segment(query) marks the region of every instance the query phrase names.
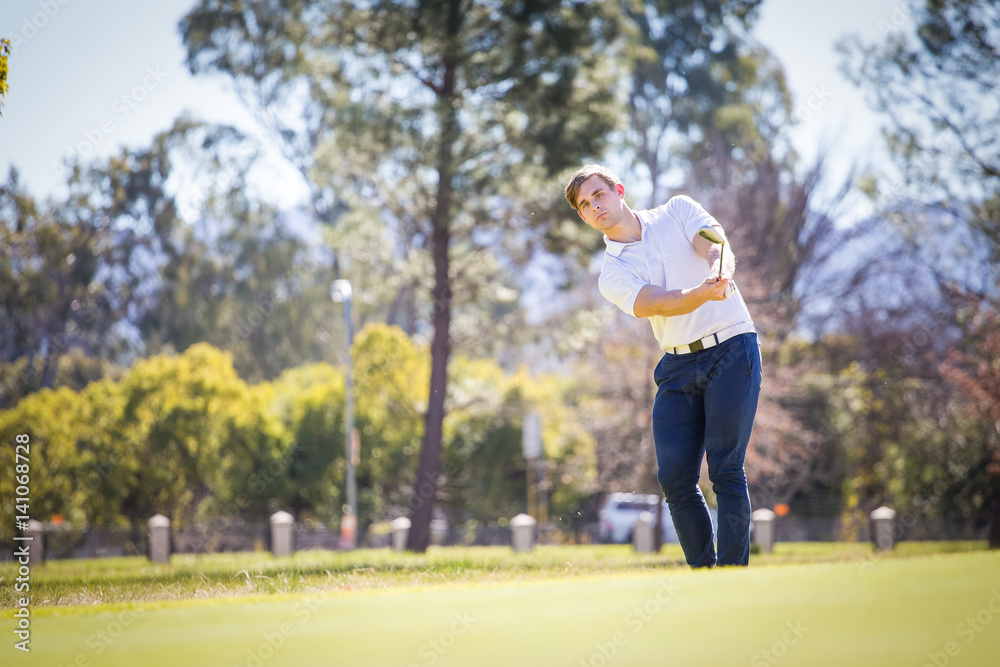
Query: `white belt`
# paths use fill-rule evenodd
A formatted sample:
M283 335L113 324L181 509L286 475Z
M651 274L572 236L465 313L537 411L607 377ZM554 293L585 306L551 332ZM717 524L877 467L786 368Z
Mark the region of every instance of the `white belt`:
M753 322L744 322L727 328L686 345L664 349L666 352L674 354L686 354L696 352L713 347L737 335L748 333L755 333L755 328Z

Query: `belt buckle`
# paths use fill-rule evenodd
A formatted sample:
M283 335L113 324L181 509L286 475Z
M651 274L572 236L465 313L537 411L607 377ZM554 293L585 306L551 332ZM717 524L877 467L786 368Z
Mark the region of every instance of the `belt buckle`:
M704 347L702 340L698 340L688 345L689 352L693 353L701 351Z

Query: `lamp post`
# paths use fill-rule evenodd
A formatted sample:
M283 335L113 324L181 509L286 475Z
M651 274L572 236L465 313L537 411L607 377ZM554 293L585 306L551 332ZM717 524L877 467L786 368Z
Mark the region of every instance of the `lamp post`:
M537 493L540 487L538 473L542 471L540 464L543 454L543 449L541 437L541 418L537 412L533 411L524 416L522 426L522 445L523 455L526 460L527 484L527 514L539 520L541 511Z
M344 507L339 547L346 549L354 549L356 542L356 531L357 525L356 502L355 458L353 374L351 349L353 340L353 330L351 310L352 302L352 287L350 281L343 279L337 279L331 285L331 297L335 303L344 303L344 313L347 351L346 364L345 408L345 439L347 502Z

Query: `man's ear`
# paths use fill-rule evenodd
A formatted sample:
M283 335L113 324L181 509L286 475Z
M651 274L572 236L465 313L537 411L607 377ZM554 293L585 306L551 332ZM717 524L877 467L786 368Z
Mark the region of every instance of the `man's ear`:
M623 198L625 193L625 189L623 185L620 183L615 186L615 188L617 193L619 197L619 198Z
M577 210L578 215L581 219L582 220L586 221L581 211L579 210Z

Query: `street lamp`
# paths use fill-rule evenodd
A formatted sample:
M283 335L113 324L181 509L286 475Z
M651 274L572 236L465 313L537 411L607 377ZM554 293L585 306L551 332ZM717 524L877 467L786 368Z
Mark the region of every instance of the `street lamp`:
M353 329L351 312L352 300L352 286L349 280L337 279L331 285L331 298L335 302L344 304L344 313L347 351L346 364L345 413L345 438L347 501L344 507L339 546L344 549L353 549L356 544L357 522L355 469L354 403L352 358L351 350L353 339Z

